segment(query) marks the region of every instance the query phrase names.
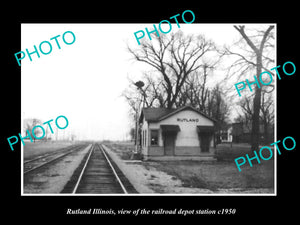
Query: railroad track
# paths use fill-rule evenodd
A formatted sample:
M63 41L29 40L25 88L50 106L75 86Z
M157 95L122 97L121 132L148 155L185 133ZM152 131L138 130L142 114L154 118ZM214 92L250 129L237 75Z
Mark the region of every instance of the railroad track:
M65 187L61 193L84 194L120 194L137 193L134 188L116 165L110 158L101 145L95 143L87 154L84 158L81 164L74 173L72 177Z
M24 176L29 174L40 169L52 164L70 154L83 148L87 146L88 145L78 145L76 146L70 146L66 148L62 149L36 157L36 158L31 159L24 162L23 172Z

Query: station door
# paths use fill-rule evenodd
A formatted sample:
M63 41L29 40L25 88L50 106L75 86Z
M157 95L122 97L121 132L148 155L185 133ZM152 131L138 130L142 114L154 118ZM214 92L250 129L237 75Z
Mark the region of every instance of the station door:
M165 134L164 139L164 147L165 155L170 156L174 155L175 147L175 145L176 133L167 133L169 134Z

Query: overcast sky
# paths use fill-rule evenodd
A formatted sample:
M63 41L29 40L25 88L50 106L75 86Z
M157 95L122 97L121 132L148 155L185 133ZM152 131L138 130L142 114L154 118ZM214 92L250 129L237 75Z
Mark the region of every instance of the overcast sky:
M142 72L149 69L145 64L134 61L126 49L127 43L131 46L138 47L133 33L146 27L151 28L154 24L21 24L21 50L28 48L29 52L34 51L33 45L39 46L42 41L49 41L52 45L52 52L48 55L41 54L39 59L36 54L32 54L32 62L27 56L21 61L22 91L21 101L22 107L22 118L37 118L43 121L54 119L60 115L65 115L69 119L68 133L74 133L79 139L111 139L115 140L127 138L130 127L129 108L125 100L121 95L123 91L128 85L127 77L138 80L142 77ZM172 24L174 32L180 30L186 34L191 33L204 35L219 45L230 44L239 39L239 34L231 24L180 24L181 28L177 28L177 24ZM62 40L61 36L65 31L72 31L76 37L76 41L70 45L66 45ZM50 38L61 34L58 39L61 49L58 49L54 40L50 41ZM68 39L72 40L71 36L67 34ZM43 49L47 50L46 43Z

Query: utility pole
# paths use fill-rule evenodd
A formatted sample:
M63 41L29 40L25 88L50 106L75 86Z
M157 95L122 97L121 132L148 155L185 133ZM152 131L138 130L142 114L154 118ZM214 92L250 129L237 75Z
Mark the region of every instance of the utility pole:
M138 139L139 135L139 120L138 122L139 118L138 117L140 109L141 103L140 105L139 101L136 109L136 133L135 137L136 141L135 139L136 144L135 147L135 152L133 153L137 154L138 153L139 137ZM145 98L144 94L143 96L142 87L144 86L144 82L140 81L137 81L135 84L136 87L137 85L137 89L142 91L141 92L142 97L141 95L142 98L141 99L144 97ZM142 101L144 102L143 99Z

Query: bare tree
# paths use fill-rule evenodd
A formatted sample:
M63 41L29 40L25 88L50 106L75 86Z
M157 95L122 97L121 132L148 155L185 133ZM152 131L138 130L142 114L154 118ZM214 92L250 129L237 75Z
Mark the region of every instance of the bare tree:
M175 103L176 107L180 107L184 105L189 104L196 108L205 113L207 113L207 101L209 93L209 88L207 88L207 76L208 78L207 68L212 68L214 67L210 67L206 64L204 64L203 67L194 72L189 75L186 80L179 93L177 101ZM203 72L200 70L201 69L203 69Z
M271 131L274 125L274 97L272 92L270 93L266 91L262 90L261 108L260 106L259 123L261 125L263 125L263 137L264 143L268 143L269 142L273 139L270 135L270 129ZM245 96L240 100L238 104L241 108L243 113L239 115L238 122L242 122L250 131L252 128L253 123L252 125L253 116L254 112L253 101L250 100L250 98ZM260 129L258 134L262 134L261 129Z
M225 51L221 54L225 55L236 56L237 60L229 67L229 74L240 74L239 78L246 73L255 70L255 75L259 83L259 76L262 72L263 69L269 72L274 76L274 74L268 69L268 65L270 65L270 63L274 63L274 59L268 54L270 53L269 49L274 49L274 45L272 41L274 40L274 36L272 32L275 26L271 25L265 29L261 30L256 29L249 34L246 33L245 26L233 26L238 31L242 38L238 43L243 43L244 47L240 48L245 51L243 53L235 51L225 47ZM259 144L259 119L261 107L261 95L262 89L256 85L254 92L253 103L252 125L251 136L251 150L258 150ZM262 87L263 85L259 84ZM234 68L236 69L234 72Z
M134 119L135 122L137 118L135 118L140 112L141 107L163 107L165 103L164 98L164 92L162 89L162 80L155 79L149 73L145 73L142 79L143 81L143 85L145 85L141 88L136 87L136 81L132 80L133 79L128 78L129 82L129 87L124 90L122 94L123 97L125 98L129 105L131 109L131 113Z
M37 136L41 133L41 130L39 129L35 129L34 132L35 136L32 135L32 130L35 126L40 124L42 123L41 120L34 118L32 119L24 119L24 123L23 121L24 127L23 126L24 131L25 135L26 133L25 137L26 136L28 135L26 131L28 130L28 131L33 139L35 143L36 138L34 137Z
M253 106L252 102L249 97L243 97L238 103L238 107L239 105L242 110L242 114L239 114L239 116L236 120L236 122L242 122L244 127L245 125L249 131L250 130L252 129L252 125L253 113Z
M202 35L195 37L192 35L184 36L182 32L178 32L168 35L164 35L159 37L155 36L152 41L144 40L141 44L138 49L133 49L128 46L129 51L137 61L146 63L155 69L161 77L159 80L164 90L165 96L160 93L157 97L161 104L163 103L165 107L172 108L175 104L182 88L189 75L203 66L200 62L200 59L209 52L215 49L214 44L210 41L206 40Z
M224 94L220 85L221 84L216 84L212 91L209 93L211 93L208 98L209 98L209 104L211 105L207 114L215 119L219 122L220 126L225 123L228 118L229 112L229 106L227 101L225 100L224 95Z
M274 130L274 101L272 93L270 95L268 92L264 91L262 93L262 100L260 117L263 125L264 131L264 137L265 143L271 142L273 139L269 132L270 130Z
M76 137L76 135L72 133L71 136L71 141L75 141Z

